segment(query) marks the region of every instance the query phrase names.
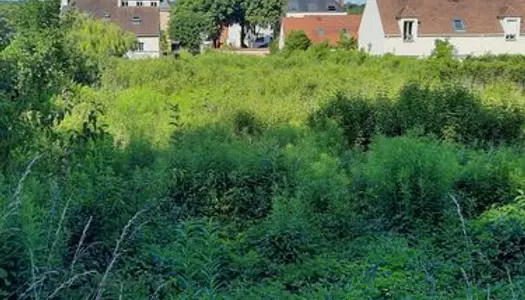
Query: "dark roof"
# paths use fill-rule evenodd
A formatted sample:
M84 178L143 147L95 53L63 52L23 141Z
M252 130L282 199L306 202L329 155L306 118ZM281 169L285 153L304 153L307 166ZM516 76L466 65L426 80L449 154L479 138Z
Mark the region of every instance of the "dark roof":
M71 5L86 13L98 18L104 19L109 17L110 21L120 26L123 30L132 32L139 37L152 36L160 36L160 16L158 7L117 7L117 0L75 0ZM140 18L141 22L137 24L133 22L133 17Z
M341 6L339 1L335 0L290 0L288 3L288 12L328 12L328 6L334 6L336 10L334 11L344 12L345 8Z
M305 32L313 43L317 43L326 41L332 44L336 43L339 39L341 33L344 29L352 36L357 38L357 36L361 20L361 15L323 15L321 16L289 17L284 18L282 24L285 36L289 35L293 31L297 31L301 30Z
M521 17L525 16L525 0L377 0L381 18L384 30L386 35L401 35L398 23L398 18L409 17L417 17L419 23L419 35L452 35L485 34L503 34L503 29L500 22L500 17ZM465 26L465 30L461 32L455 32L452 24L454 19L460 19L464 21ZM521 31L525 32L525 22L521 22L522 27Z

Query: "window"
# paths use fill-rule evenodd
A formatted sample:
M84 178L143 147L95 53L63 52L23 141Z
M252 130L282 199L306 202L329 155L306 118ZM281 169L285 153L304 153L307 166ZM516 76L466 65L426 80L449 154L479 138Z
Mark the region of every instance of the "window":
M122 1L121 4L122 7L126 7L130 5L129 4L128 1Z
M136 6L141 7L143 6L143 2L141 1L137 1L136 4Z
M403 24L403 40L406 42L413 42L414 40L414 27L415 21L404 21Z
M139 41L137 48L138 51L144 51L144 43L140 42Z
M141 18L138 16L134 16L132 19L132 23L135 25L140 25L142 22Z
M516 18L507 18L503 20L504 31L505 33L505 40L508 41L516 41L519 34L520 21Z
M326 31L325 30L321 28L317 28L316 31L319 36L323 36L326 35Z
M153 1L152 3L151 1L151 6L153 7L157 7L158 3L157 5L157 2Z
M328 7L328 11L336 11L337 9L335 5L329 5Z
M461 31L465 31L465 25L463 20L461 19L454 19L453 22L453 27L456 32Z

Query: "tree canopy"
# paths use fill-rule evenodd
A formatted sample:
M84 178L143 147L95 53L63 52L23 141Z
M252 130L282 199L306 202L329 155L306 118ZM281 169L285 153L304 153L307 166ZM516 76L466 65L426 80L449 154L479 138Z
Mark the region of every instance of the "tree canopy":
M277 27L280 19L284 11L286 1L282 0L181 0L176 2L173 8L169 32L170 38L181 41L183 45L191 50L195 51L203 40L214 40L218 39L223 29L228 26L234 24L240 24L242 29L241 38L243 41L246 28L255 28L256 26L267 27L272 26Z

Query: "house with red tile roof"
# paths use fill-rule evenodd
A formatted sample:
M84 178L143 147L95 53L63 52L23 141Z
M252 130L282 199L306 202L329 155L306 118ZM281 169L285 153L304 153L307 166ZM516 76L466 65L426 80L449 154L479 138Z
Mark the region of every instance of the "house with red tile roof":
M282 20L279 46L282 50L286 42L286 38L294 31L304 31L309 38L314 43L318 43L327 42L332 45L337 44L342 33L357 38L359 28L361 20L361 15L349 15L345 14L341 15L337 14L331 15L323 14L321 15L305 15L301 17L286 17Z
M368 0L366 6L359 31L358 43L360 48L372 54L381 55L388 53L399 55L423 57L431 54L436 40L448 40L454 47L457 56L475 56L487 54L525 54L525 26L523 20L525 13L525 0Z

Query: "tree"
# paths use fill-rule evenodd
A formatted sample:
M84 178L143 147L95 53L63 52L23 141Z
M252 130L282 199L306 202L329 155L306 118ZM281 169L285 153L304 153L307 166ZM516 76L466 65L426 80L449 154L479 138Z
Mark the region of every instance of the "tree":
M256 26L265 27L274 27L274 37L278 31L280 21L284 13L287 2L286 0L246 0L246 9L245 13L247 22L253 31Z
M181 41L183 45L189 48L194 52L196 48L197 41L201 42L204 38L215 41L219 38L222 28L241 18L242 13L241 0L180 0L175 3L170 20L170 38Z
M180 41L182 46L188 49L191 53L195 54L199 52L202 41L210 36L213 29L213 24L211 23L208 15L204 13L183 9L175 9L172 13L169 25L169 35L171 39Z
M124 31L115 24L94 19L84 14L76 12L70 12L68 18L70 23L68 33L66 37L67 41L77 46L82 53L90 59L99 61L111 56L116 57L122 57L136 46L137 42L135 35Z

